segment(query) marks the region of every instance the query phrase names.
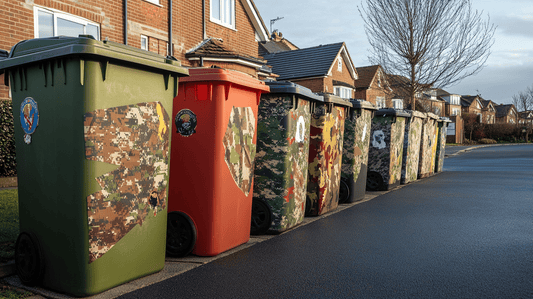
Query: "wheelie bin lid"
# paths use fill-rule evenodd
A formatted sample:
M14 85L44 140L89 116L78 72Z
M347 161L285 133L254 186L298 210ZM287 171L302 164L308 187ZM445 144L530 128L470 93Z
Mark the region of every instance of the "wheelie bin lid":
M252 76L247 74L232 70L225 69L217 67L213 67L209 68L188 68L190 77L182 78L180 79L180 83L193 82L211 82L216 81L221 82L225 82L256 90L263 92L268 92L270 89L264 82L259 80Z
M441 117L440 116L439 121L447 123L451 122L451 120L447 117Z
M375 112L374 115L375 117L382 116L384 117L387 116L407 117L411 117L410 113L406 112L405 110L401 110L392 108L383 108L385 109L380 109Z
M427 112L426 114L428 119L431 118L435 120L438 120L439 118L439 116L430 112Z
M361 99L349 99L350 103L352 104L354 109L360 109L373 110L377 110L377 107L372 104L371 102Z
M113 61L121 64L134 66L138 68L143 68L184 76L188 76L188 69L181 67L181 63L171 56L165 57L158 54L110 41L101 41L95 40L91 35L81 35L77 37L71 37L63 36L31 39L22 41L13 46L7 59L0 60L0 70L2 70L23 65L37 63L45 60L70 57L79 57L85 59L93 59Z
M304 98L310 101L319 101L323 102L324 100L323 96L320 96L314 93L308 88L292 82L286 81L278 81L268 80L264 82L270 87L270 94L294 94Z
M351 107L353 106L351 102L342 98L329 93L317 93L317 95L322 96L324 100L325 103L332 103L335 105L343 106L347 107Z
M425 113L419 111L413 110L404 110L412 116L410 117L416 117L424 119L427 117Z

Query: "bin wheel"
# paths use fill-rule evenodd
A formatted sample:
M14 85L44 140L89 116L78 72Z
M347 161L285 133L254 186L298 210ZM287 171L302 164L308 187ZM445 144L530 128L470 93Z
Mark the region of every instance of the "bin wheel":
M306 197L306 198L305 214L304 215L306 216L310 216L311 214L312 204L310 199L308 198L310 197Z
M35 234L27 232L21 232L18 237L15 246L15 262L16 271L22 283L26 285L33 286L37 284L42 280L44 272L44 261L41 247Z
M383 180L381 176L378 172L370 171L367 174L367 176L366 189L370 191L378 191L382 189L383 187Z
M347 203L350 196L350 190L348 184L345 179L341 179L340 183L339 202L340 203Z
M197 232L194 224L188 215L182 212L175 211L168 213L167 226L167 230L166 251L167 255L177 257L183 257L191 253L194 248L197 238Z
M261 235L267 232L271 225L271 213L269 208L267 204L262 200L254 199L252 203L251 227L250 235Z

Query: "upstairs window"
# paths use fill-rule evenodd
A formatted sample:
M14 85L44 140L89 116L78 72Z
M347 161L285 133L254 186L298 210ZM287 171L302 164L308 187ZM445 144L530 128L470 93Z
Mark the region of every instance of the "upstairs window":
M345 87L334 87L334 91L335 95L340 97L344 99L350 99L352 96L352 91L353 89Z
M148 37L143 35L141 35L141 49L144 50L149 50L148 45Z
M339 57L337 63L337 70L340 72L342 72L342 59L343 58Z
M399 110L403 109L403 100L399 99L393 99L392 102L393 104L393 108L396 109L401 109Z
M76 37L81 34L84 35L91 35L98 40L100 39L100 28L99 24L91 22L85 19L72 15L63 13L56 10L46 9L34 6L34 16L35 38L62 36L67 36Z
M384 97L376 97L376 103L377 109L387 108L386 107L386 102Z
M235 27L235 4L234 0L210 0L210 20L218 24L234 29Z

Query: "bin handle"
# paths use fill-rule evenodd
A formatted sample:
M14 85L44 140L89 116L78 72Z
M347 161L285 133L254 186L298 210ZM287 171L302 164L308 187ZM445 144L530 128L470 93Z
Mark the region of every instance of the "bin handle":
M224 84L225 100L226 102L229 98L229 94L231 87L232 86L230 82L228 82Z

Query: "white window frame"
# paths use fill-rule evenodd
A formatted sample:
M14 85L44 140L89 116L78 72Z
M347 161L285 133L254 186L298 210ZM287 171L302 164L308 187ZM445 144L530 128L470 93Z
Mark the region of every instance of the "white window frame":
M348 99L352 98L353 90L354 89L346 87L340 86L334 86L334 91L335 95L340 97L344 99Z
M386 107L386 99L383 97L376 97L376 105L377 109L387 108Z
M84 34L86 34L86 26L90 24L98 28L98 34L101 35L101 28L100 24L90 21L81 17L70 14L65 13L61 11L55 9L39 7L40 6L34 6L34 37L39 39L39 21L38 16L39 11L42 11L53 14L53 21L54 25L53 32L53 36L58 36L57 31L58 27L57 26L57 17L79 24L84 25ZM100 40L100 36L94 36L95 40Z
M235 4L235 0L210 0L210 21L231 29L235 29L235 10L236 6ZM219 2L220 12L220 16L225 15L228 20L229 18L229 22L224 22L221 17L221 19L217 19L213 17L213 10L214 6L212 4L214 1ZM224 3L228 3L229 7L224 7ZM228 13L227 9L229 8L231 9Z
M156 5L161 6L160 1L158 0L143 0L149 2Z
M140 48L143 50L144 50L148 51L149 49L149 40L147 36L143 35L141 35L141 44ZM143 47L143 40L147 41L146 42L146 47Z
M396 109L402 110L403 108L403 100L401 99L392 99L393 108Z
M340 57L338 57L337 66L337 70L338 72L342 72L342 58Z

